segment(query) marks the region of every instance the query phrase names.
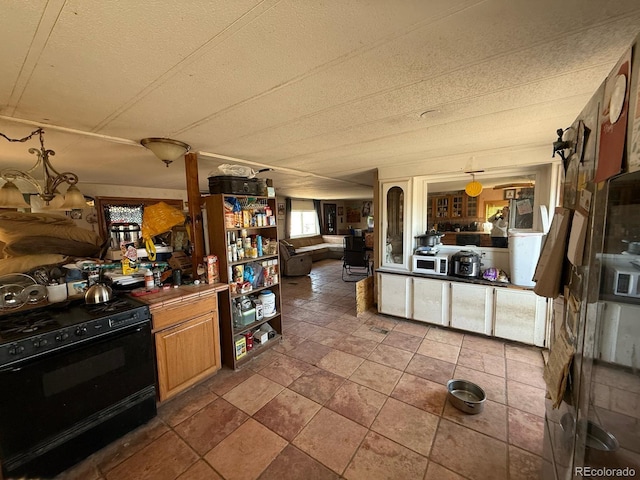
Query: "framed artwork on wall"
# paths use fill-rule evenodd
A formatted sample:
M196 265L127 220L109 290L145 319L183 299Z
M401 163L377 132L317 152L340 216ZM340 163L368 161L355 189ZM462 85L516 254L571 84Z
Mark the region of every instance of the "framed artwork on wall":
M280 216L284 216L285 214L285 204L283 203L278 203L277 212L278 215Z
M506 200L515 198L515 189L507 189L505 190L504 191L504 197L502 197Z
M338 206L340 207L337 207L337 215L340 216L344 215L344 210L342 206Z

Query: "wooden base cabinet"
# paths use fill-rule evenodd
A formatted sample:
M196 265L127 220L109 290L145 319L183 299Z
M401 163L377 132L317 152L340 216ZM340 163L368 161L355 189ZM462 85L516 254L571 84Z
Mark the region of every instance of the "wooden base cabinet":
M214 373L221 368L221 359L217 295L215 294L199 296L189 301L180 299L174 301L150 306L155 337L159 400L163 401L186 389Z

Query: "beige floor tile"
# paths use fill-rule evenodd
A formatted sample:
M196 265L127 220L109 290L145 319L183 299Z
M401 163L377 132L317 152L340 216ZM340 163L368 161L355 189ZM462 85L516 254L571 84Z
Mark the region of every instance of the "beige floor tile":
M424 355L451 363L456 363L461 347L444 343L443 343L425 338L416 352L419 354Z
M287 352L287 355L298 359L315 366L321 359L331 351L331 348L308 339L299 345L294 349Z
M537 388L514 381L507 380L507 384L508 406L542 417L545 415L545 390Z
M379 392L389 395L393 390L402 374L401 371L373 362L366 360L354 372L349 379L354 382L368 387Z
M520 448L540 456L543 456L544 430L544 418L509 407L508 411L509 427L509 443Z
M387 396L364 386L354 383L350 381L346 381L335 393L331 399L324 406L366 427L370 426L386 400Z
M250 369L235 371L225 367L216 373L216 374L208 384L209 389L217 395L222 396L254 374Z
M437 383L446 384L453 376L455 368L455 364L419 354L415 354L405 369L406 372Z
M276 351L281 353L285 353L294 349L299 345L305 341L305 339L296 335L288 333L289 332L285 331L283 337L278 345L274 346L272 349Z
M345 472L344 477L349 480L375 480L398 479L418 479L423 477L428 463L428 459L374 432L369 432Z
M452 471L432 461L430 461L427 469L427 473L424 480L465 480L463 477Z
M250 415L251 416L283 390L283 386L258 374L257 373L224 395L223 398L233 405Z
M397 384L391 395L394 398L436 415L441 415L446 401L447 394L447 390L445 386L407 373L404 373Z
M392 346L412 353L416 352L422 341L422 337L412 335L398 331L395 329L389 333L383 341L382 344Z
M413 356L413 353L388 345L381 344L376 347L376 349L369 355L368 360L388 366L395 369L403 371L406 367Z
M424 456L428 456L432 445L438 423L439 417L427 412L389 397L370 429Z
M540 367L544 366L543 358L541 349L533 346L518 345L506 343L505 348L505 354L507 359L515 360L535 366Z
M459 365L468 367L482 372L502 377L506 376L505 358L502 356L497 356L462 347L457 364Z
M320 404L327 402L339 387L344 383L345 379L335 374L316 367L313 367L302 375L288 387L290 389Z
M340 476L323 465L319 462L292 445L288 445L269 466L260 477L260 480L282 480L293 479L326 480L339 480Z
M175 426L218 398L216 394L212 392L207 383L203 383L186 391L182 394L161 404L158 410L158 415L169 426Z
M430 458L433 461L453 471L473 480L504 480L508 479L507 468L507 447L505 443L449 421L443 418L439 424Z
M505 378L492 375L469 368L461 366L457 366L454 373L454 377L457 379L467 380L481 387L485 392L489 400L495 401L503 404L507 404L506 395L506 383Z
M247 414L222 398L218 398L216 401L211 403L191 417L175 427L175 431L200 455L203 455L234 431L248 419Z
M288 389L285 389L256 413L253 418L266 426L287 440L291 441L313 417L320 410L321 405L299 394Z
M323 369L345 378L349 377L365 360L361 357L355 356L339 350L332 350L318 362L317 366Z
M311 368L311 365L295 358L285 355L278 354L271 363L260 370L260 375L284 386L287 386L294 381L307 370Z
M410 321L402 320L394 327L394 331L397 332L407 334L421 338L424 338L427 333L430 326L419 323L412 322Z
M365 358L377 347L379 343L372 340L359 337L352 335L347 335L342 341L337 343L334 348L338 349L347 353Z
M200 460L193 465L185 472L175 480L225 480L217 474L204 460Z
M328 324L326 328L323 327L312 339L314 341L321 344L329 347L333 347L344 338L344 332L338 331L331 329Z
M485 434L505 442L507 441L507 407L503 404L491 401L486 399L482 413L472 415L463 412L454 407L449 401L446 402L443 417L451 421Z
M362 325L358 320L341 317L338 319L333 321L326 326L326 328L338 331L343 333L350 334L360 327Z
M510 480L540 480L541 478L540 473L542 468L543 458L520 449L511 445L509 447L509 475Z
M459 332L448 329L432 327L427 333L425 338L431 340L456 346L460 347L462 345L464 334Z
M255 420L250 419L209 452L204 458L209 464L227 480L252 480L257 478L288 444L285 440Z
M462 345L463 348L466 348L480 352L503 357L505 356L505 346L504 341L476 335L469 334L465 334Z
M198 456L190 449L186 443L173 432L169 431L115 467L106 474L107 480L120 480L124 478L133 478L141 480L173 480L185 471L198 460Z
M530 364L507 358L506 363L507 380L514 380L541 389L546 389L546 384L543 378L543 367L539 366L535 366Z
M351 334L361 338L369 339L378 343L382 342L386 337L388 330L384 329L368 324L362 325Z
M366 434L367 429L356 423L324 407L309 423L293 441L293 444L306 453L341 475Z

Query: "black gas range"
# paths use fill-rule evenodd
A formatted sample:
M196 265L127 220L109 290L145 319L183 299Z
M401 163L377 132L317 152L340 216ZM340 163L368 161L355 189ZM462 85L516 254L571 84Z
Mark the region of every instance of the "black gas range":
M149 307L132 298L121 297L104 304L86 306L83 300L58 303L26 311L0 312L0 391L12 393L0 396L0 462L4 477L51 478L156 415L155 364Z
M43 307L0 315L0 367L54 351L72 344L87 341L91 339L150 319L149 309L146 305L127 297L121 297L104 304L86 305L83 300L78 300L56 303Z

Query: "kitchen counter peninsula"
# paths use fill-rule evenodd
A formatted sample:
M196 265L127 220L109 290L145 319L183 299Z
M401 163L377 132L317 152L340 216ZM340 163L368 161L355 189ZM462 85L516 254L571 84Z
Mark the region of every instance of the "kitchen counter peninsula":
M550 313L551 304L547 298L538 296L531 288L476 278L424 274L381 268L376 271L378 295L378 312L427 323L525 343L542 347L548 345L548 324L547 319Z
M216 283L217 284L182 285L175 288L161 289L157 292L145 294L134 298L149 305L152 317L152 329L154 336L156 351L158 390L158 397L161 402L175 395L217 372L221 367L221 352L219 328L218 293L228 290L228 284Z

